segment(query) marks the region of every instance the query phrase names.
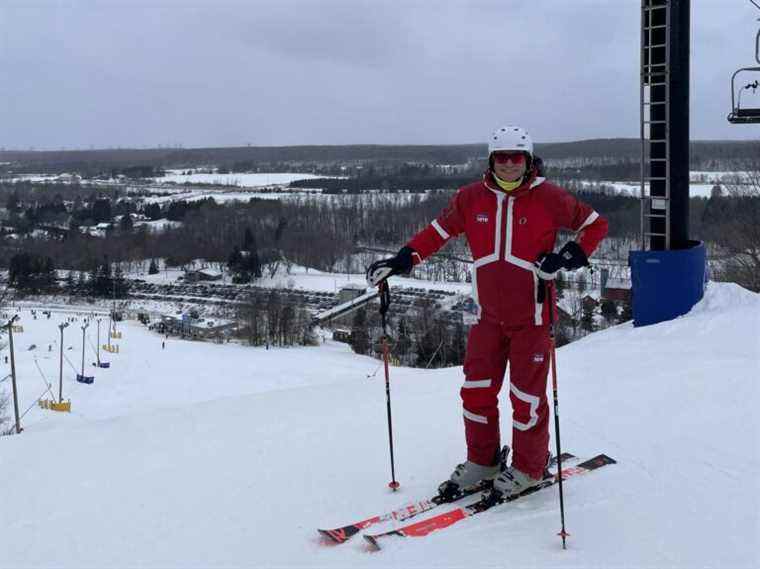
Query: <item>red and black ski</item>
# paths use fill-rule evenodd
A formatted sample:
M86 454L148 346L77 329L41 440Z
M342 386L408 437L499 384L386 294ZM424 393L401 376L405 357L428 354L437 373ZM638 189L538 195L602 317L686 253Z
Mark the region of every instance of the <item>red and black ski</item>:
M317 529L320 534L331 541L337 543L344 543L363 530L373 525L391 520L400 521L405 521L425 512L429 511L441 505L455 502L465 497L487 490L490 486L490 482L482 483L462 491L455 496L447 497L437 495L431 498L417 502L413 502L385 514L376 516L335 529ZM571 453L562 453L562 462L575 458ZM556 457L552 457L550 466L556 464Z
M539 485L521 494L503 499L494 500L490 493L475 503L435 515L430 518L379 534L363 536L373 550L381 550L380 541L394 536L399 537L422 537L450 526L462 520L488 510L494 506L513 501L553 485L559 481L558 473L552 476L546 479ZM609 464L616 464L615 460L604 454L600 454L578 465L562 469L562 476L563 480L590 472Z

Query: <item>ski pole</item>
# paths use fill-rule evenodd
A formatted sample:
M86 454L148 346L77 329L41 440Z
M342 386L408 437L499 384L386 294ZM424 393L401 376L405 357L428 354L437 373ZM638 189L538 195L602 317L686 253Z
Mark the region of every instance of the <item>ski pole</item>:
M395 475L394 450L393 440L389 371L389 347L387 337L386 314L390 304L390 297L389 286L386 279L379 284L380 300L380 311L383 331L382 340L383 359L384 363L387 411L391 470L392 480L388 485L394 492L399 488L399 484L396 480Z
M570 534L566 532L565 523L564 502L562 468L562 455L560 437L559 412L556 364L556 345L555 332L554 309L554 282L547 283L549 306L550 334L550 353L552 377L553 404L554 414L556 450L558 471L558 482L560 503L561 523L562 528L558 534L562 539L563 549L566 549L566 539Z

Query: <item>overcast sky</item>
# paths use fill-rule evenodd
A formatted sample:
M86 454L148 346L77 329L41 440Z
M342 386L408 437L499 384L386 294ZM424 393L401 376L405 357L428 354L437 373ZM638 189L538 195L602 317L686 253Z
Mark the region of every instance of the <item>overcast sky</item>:
M483 142L490 131L501 124L523 124L540 143L602 137L638 137L640 0L246 0L111 0L0 0L0 147L37 149L172 145L203 146L323 144L441 144ZM754 64L754 41L760 13L748 0L692 0L692 139L760 139L760 125L730 126L725 119L730 107L729 78L736 68Z

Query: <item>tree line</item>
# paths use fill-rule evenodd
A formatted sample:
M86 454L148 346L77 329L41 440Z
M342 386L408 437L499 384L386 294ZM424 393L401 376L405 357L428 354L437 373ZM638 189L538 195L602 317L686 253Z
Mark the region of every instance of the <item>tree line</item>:
M268 147L247 146L223 148L191 148L171 147L147 149L117 149L50 151L16 151L0 150L0 173L43 173L76 172L90 177L132 167L173 168L191 168L213 164L236 171L246 168L251 172L279 164L287 169L278 171L306 171L299 168L308 163L312 165L389 162L423 162L439 164L464 164L471 160L482 160L487 154L486 144L465 144L461 145L327 145ZM639 139L597 139L559 143L536 143L536 152L548 160L558 160L580 158L611 158L619 160L636 160L640 158L641 147ZM760 141L691 141L690 146L690 169L714 169L716 165L756 159L760 152Z
M70 270L65 278L60 278L53 259L46 254L31 252L20 252L11 256L9 264L8 282L19 292L32 294L43 293L62 293L72 296L84 296L114 298L124 298L128 291L128 284L120 264L112 265L107 258L93 264L89 271L78 271ZM157 272L153 261L151 267Z
M238 306L235 314L238 324L236 335L250 345L255 346L278 346L311 345L316 343L310 324L311 316L300 301L286 300L281 293L273 289L264 295L257 293L251 293L246 300Z
M164 258L170 266L181 266L197 258L228 265L236 272L257 277L265 265L272 266L283 260L326 271L342 267L361 244L396 249L439 214L453 195L451 191L435 191L424 194L381 194L307 197L299 200L274 200L254 199L241 203L218 204L211 199L192 202L179 201L161 205L110 204L103 197L70 213L72 225L63 235L40 237L31 230L46 221L44 203L29 207L35 212L29 216L18 214L28 231L12 241L4 240L0 246L0 265L8 267L12 256L22 251L52 257L59 268L88 272L106 257L116 263L134 263L153 258ZM726 223L751 215L760 196L746 196L740 200L727 196L716 196L709 198L692 198L690 203L691 233L695 238L717 241L720 233L727 233ZM610 220L610 236L633 239L638 237L640 226L640 203L638 198L586 189L575 193ZM180 226L154 232L144 226L133 228L128 215L102 239L84 234L75 226L81 220L87 223L106 218L118 211L129 212L134 210L153 219L165 217L181 222ZM449 253L469 256L461 240L448 249ZM252 256L243 260L243 250Z

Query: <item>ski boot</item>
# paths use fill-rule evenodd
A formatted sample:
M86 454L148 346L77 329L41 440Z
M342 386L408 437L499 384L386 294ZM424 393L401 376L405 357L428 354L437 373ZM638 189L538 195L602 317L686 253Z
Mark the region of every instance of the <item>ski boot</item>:
M453 501L463 496L466 489L485 484L489 487L492 480L500 473L510 451L509 447L505 446L500 453L500 459L495 465L485 466L468 461L457 465L450 478L439 485L438 489L440 498L445 501Z
M539 478L534 478L513 466L503 467L501 473L494 479L491 491L488 497L489 501L498 502L526 492L538 486L545 480L553 476L547 468L551 461L551 453L547 454L547 464L544 470L543 476Z

